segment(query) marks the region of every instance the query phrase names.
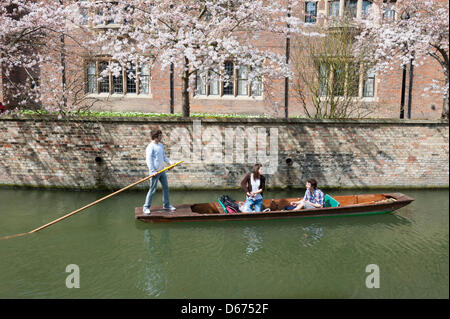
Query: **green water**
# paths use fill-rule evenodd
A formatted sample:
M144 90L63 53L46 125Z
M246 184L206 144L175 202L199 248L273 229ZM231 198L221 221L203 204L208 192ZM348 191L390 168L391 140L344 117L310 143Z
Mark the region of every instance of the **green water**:
M103 202L37 233L17 238L0 241L0 298L449 298L449 190L405 190L404 193L416 199L413 203L399 210L395 214L314 219L297 219L246 221L147 224L134 219L134 208L143 204L145 192L126 192ZM0 237L31 230L106 195L106 192L80 192L0 189ZM171 204L215 201L224 191L172 192ZM380 288L366 288L366 267L369 263L379 265ZM68 264L77 264L80 271L80 288L66 288L66 278L73 273L65 272ZM299 191L267 191L265 198L299 196ZM239 200L243 196L239 191L226 192ZM161 204L161 195L159 191L153 205ZM383 192L377 190L352 192L357 193ZM351 191L339 191L332 194L347 194Z

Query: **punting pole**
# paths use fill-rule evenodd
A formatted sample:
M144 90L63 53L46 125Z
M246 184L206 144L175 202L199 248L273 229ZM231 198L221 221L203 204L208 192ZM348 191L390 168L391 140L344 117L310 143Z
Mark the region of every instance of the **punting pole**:
M30 231L26 233L22 233L14 235L7 236L0 238L0 240L13 238L22 236L28 234L34 233L52 225L77 213L81 211L99 203L104 200L112 197L130 188L151 178L165 171L169 170L183 162L184 161L180 161L167 167L155 173L133 183L115 192L108 195L89 204L70 213L37 228Z

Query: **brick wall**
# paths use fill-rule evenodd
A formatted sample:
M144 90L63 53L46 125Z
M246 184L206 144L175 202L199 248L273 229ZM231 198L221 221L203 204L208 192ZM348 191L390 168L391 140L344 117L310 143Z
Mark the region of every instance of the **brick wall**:
M448 159L448 124L436 121L378 121L374 120L338 122L328 121L245 119L204 119L200 121L172 119L107 119L66 121L46 118L24 118L2 117L1 122L0 154L2 161L0 168L0 185L52 186L74 188L117 188L125 186L147 175L145 160L145 148L150 139L150 130L158 128L164 132L164 142L169 159L186 161L168 173L171 188L224 188L237 187L245 173L249 171L256 161L264 163L266 171L273 168L273 174L268 174L268 187L301 186L308 177L315 177L321 186L346 187L398 186L415 187L441 186L448 187L449 174ZM141 184L136 188L146 188L147 184Z

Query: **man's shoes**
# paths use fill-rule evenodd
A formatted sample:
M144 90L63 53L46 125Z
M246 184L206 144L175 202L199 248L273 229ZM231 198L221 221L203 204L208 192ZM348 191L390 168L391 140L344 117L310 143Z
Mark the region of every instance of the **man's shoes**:
M174 211L177 209L173 206L171 205L167 207L164 207L165 210Z
M150 209L148 208L144 208L143 213L145 215L150 215Z

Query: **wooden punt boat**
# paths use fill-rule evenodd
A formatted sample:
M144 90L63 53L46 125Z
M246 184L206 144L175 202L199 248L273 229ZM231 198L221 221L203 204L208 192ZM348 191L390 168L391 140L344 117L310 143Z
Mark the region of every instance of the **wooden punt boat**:
M263 200L263 209L270 208L270 212L232 213L224 213L221 205L217 202L175 205L177 211L171 212L165 210L161 207L151 207L151 215L144 215L142 207L135 207L135 215L136 219L146 222L164 222L187 221L213 221L267 219L292 218L343 216L363 215L384 214L392 212L411 203L414 199L401 193L387 193L383 194L369 194L338 196L332 196L341 204L337 207L329 207L314 209L305 209L298 211L289 211L283 210L284 207L289 206L290 202L299 200L299 198L292 198L270 199Z

